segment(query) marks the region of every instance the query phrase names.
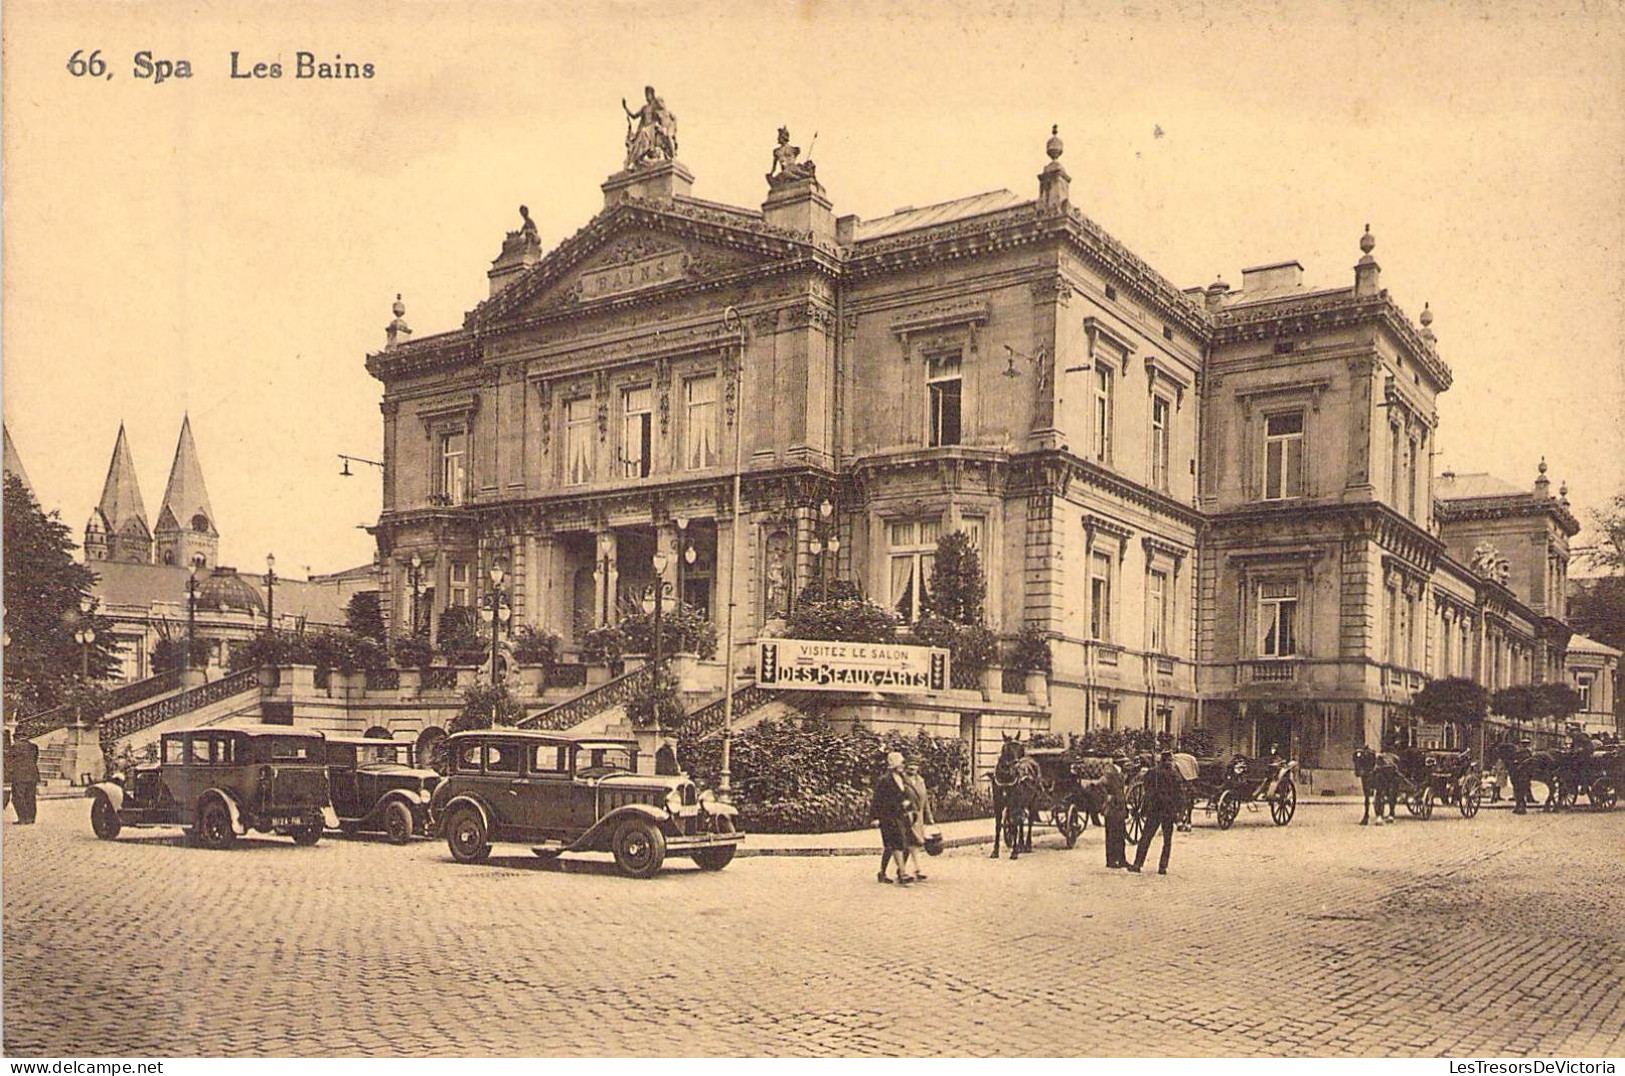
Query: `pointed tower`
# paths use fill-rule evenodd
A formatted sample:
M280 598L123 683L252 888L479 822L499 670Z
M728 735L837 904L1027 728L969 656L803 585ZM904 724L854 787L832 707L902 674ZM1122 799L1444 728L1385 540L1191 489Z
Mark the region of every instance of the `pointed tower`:
M153 536L149 527L124 426L121 423L98 507L93 511L85 529L84 549L86 560L108 560L151 564L153 557Z
M188 567L196 555L201 555L206 568L213 568L217 562L218 536L195 445L187 416L183 421L163 503L154 529L158 562Z
M18 453L9 433L9 428L0 423L0 432L3 432L3 471L16 476L30 492L38 498L23 467Z

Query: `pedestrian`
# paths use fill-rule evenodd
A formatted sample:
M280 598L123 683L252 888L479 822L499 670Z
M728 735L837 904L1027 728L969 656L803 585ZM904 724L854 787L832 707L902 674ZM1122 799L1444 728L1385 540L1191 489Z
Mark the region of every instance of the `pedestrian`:
M1515 806L1512 813L1519 815L1527 814L1527 807L1533 800L1530 787L1533 762L1532 739L1525 737L1520 740L1509 767L1509 771L1513 785Z
M1154 835L1159 829L1163 834L1158 874L1166 874L1170 856L1174 829L1182 815L1184 802L1184 783L1174 768L1171 752L1163 752L1157 766L1147 772L1143 780L1144 794L1143 808L1145 816L1135 862L1127 867L1129 871L1137 873L1141 871Z
M1107 763L1102 776L1102 788L1105 798L1104 818L1106 867L1110 869L1121 869L1127 867L1125 844L1127 804L1123 772L1119 765L1127 759L1113 759Z
M895 857L899 884L909 884L905 866L909 832L908 814L910 798L904 773L904 759L901 753L893 751L886 758L887 771L877 780L870 809L879 823L883 847L883 854L877 881L890 884L893 880L887 873L889 865Z
M1490 779L1490 803L1497 803L1501 801L1504 795L1503 790L1507 785L1509 774L1505 756L1498 750L1495 756L1495 760Z
M12 789L12 799L19 824L33 824L36 819L36 791L39 778L38 763L38 747L30 740L25 739L14 742L10 755L11 766L9 776Z
M910 867L911 881L918 882L926 880L927 876L919 870L919 853L927 838L927 827L934 827L936 822L929 792L918 761L910 759L905 766L905 779L912 807L910 814L911 823L905 854L905 865Z

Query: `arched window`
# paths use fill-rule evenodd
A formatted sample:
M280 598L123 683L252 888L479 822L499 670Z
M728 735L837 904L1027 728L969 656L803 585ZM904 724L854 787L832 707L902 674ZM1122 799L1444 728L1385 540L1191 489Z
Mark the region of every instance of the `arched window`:
M208 518L203 513L198 513L191 518L191 526L194 531L200 533L207 533L209 529L210 525Z

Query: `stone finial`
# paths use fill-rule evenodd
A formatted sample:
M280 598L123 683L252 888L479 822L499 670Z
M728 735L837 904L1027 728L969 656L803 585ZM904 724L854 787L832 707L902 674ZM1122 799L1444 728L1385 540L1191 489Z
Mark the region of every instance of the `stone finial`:
M1215 281L1206 288L1204 293L1207 310L1217 310L1222 304L1225 296L1230 289L1230 285L1217 275Z
M391 348L405 343L412 333L404 318L406 310L401 294L398 292L391 309L394 315L386 330L386 348Z
M1052 126L1052 134L1046 145L1046 152L1050 159L1039 175L1039 203L1047 209L1062 209L1068 204L1070 177L1060 160L1064 146L1058 134L1058 124Z
M1371 252L1376 244L1368 222L1359 243L1362 254L1355 268L1355 296L1364 298L1377 296L1379 292L1380 269Z
M1549 480L1547 476L1548 466L1543 455L1538 465L1538 476L1535 482L1535 492L1540 496L1549 496Z
M1560 484L1559 495L1560 503L1566 507L1569 505L1568 488L1566 480Z
M1419 319L1422 327L1420 334L1424 340L1431 344L1435 343L1437 338L1431 327L1434 318L1429 304L1425 302L1424 307Z

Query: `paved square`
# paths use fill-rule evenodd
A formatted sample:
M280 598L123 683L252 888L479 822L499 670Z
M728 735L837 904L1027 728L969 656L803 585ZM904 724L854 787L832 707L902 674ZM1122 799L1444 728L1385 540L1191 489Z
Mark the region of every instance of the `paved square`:
M1207 823L1177 840L1170 877L1104 871L1098 830L1088 830L1075 851L1045 848L1014 863L962 849L928 861L929 882L908 889L877 885L869 858L742 858L718 875L679 864L651 882L626 881L592 858L545 865L520 848L501 848L488 866L458 867L438 841L406 847L331 837L312 850L264 837L222 854L182 847L170 831L131 831L111 845L91 836L85 800L44 803L37 827L4 827L4 1049L13 1055L638 1054L898 1055L1135 1054L1619 1055L1625 1048L1625 811L1516 818L1503 811L1360 829L1354 807L1305 804L1286 830L1248 812L1225 834Z

